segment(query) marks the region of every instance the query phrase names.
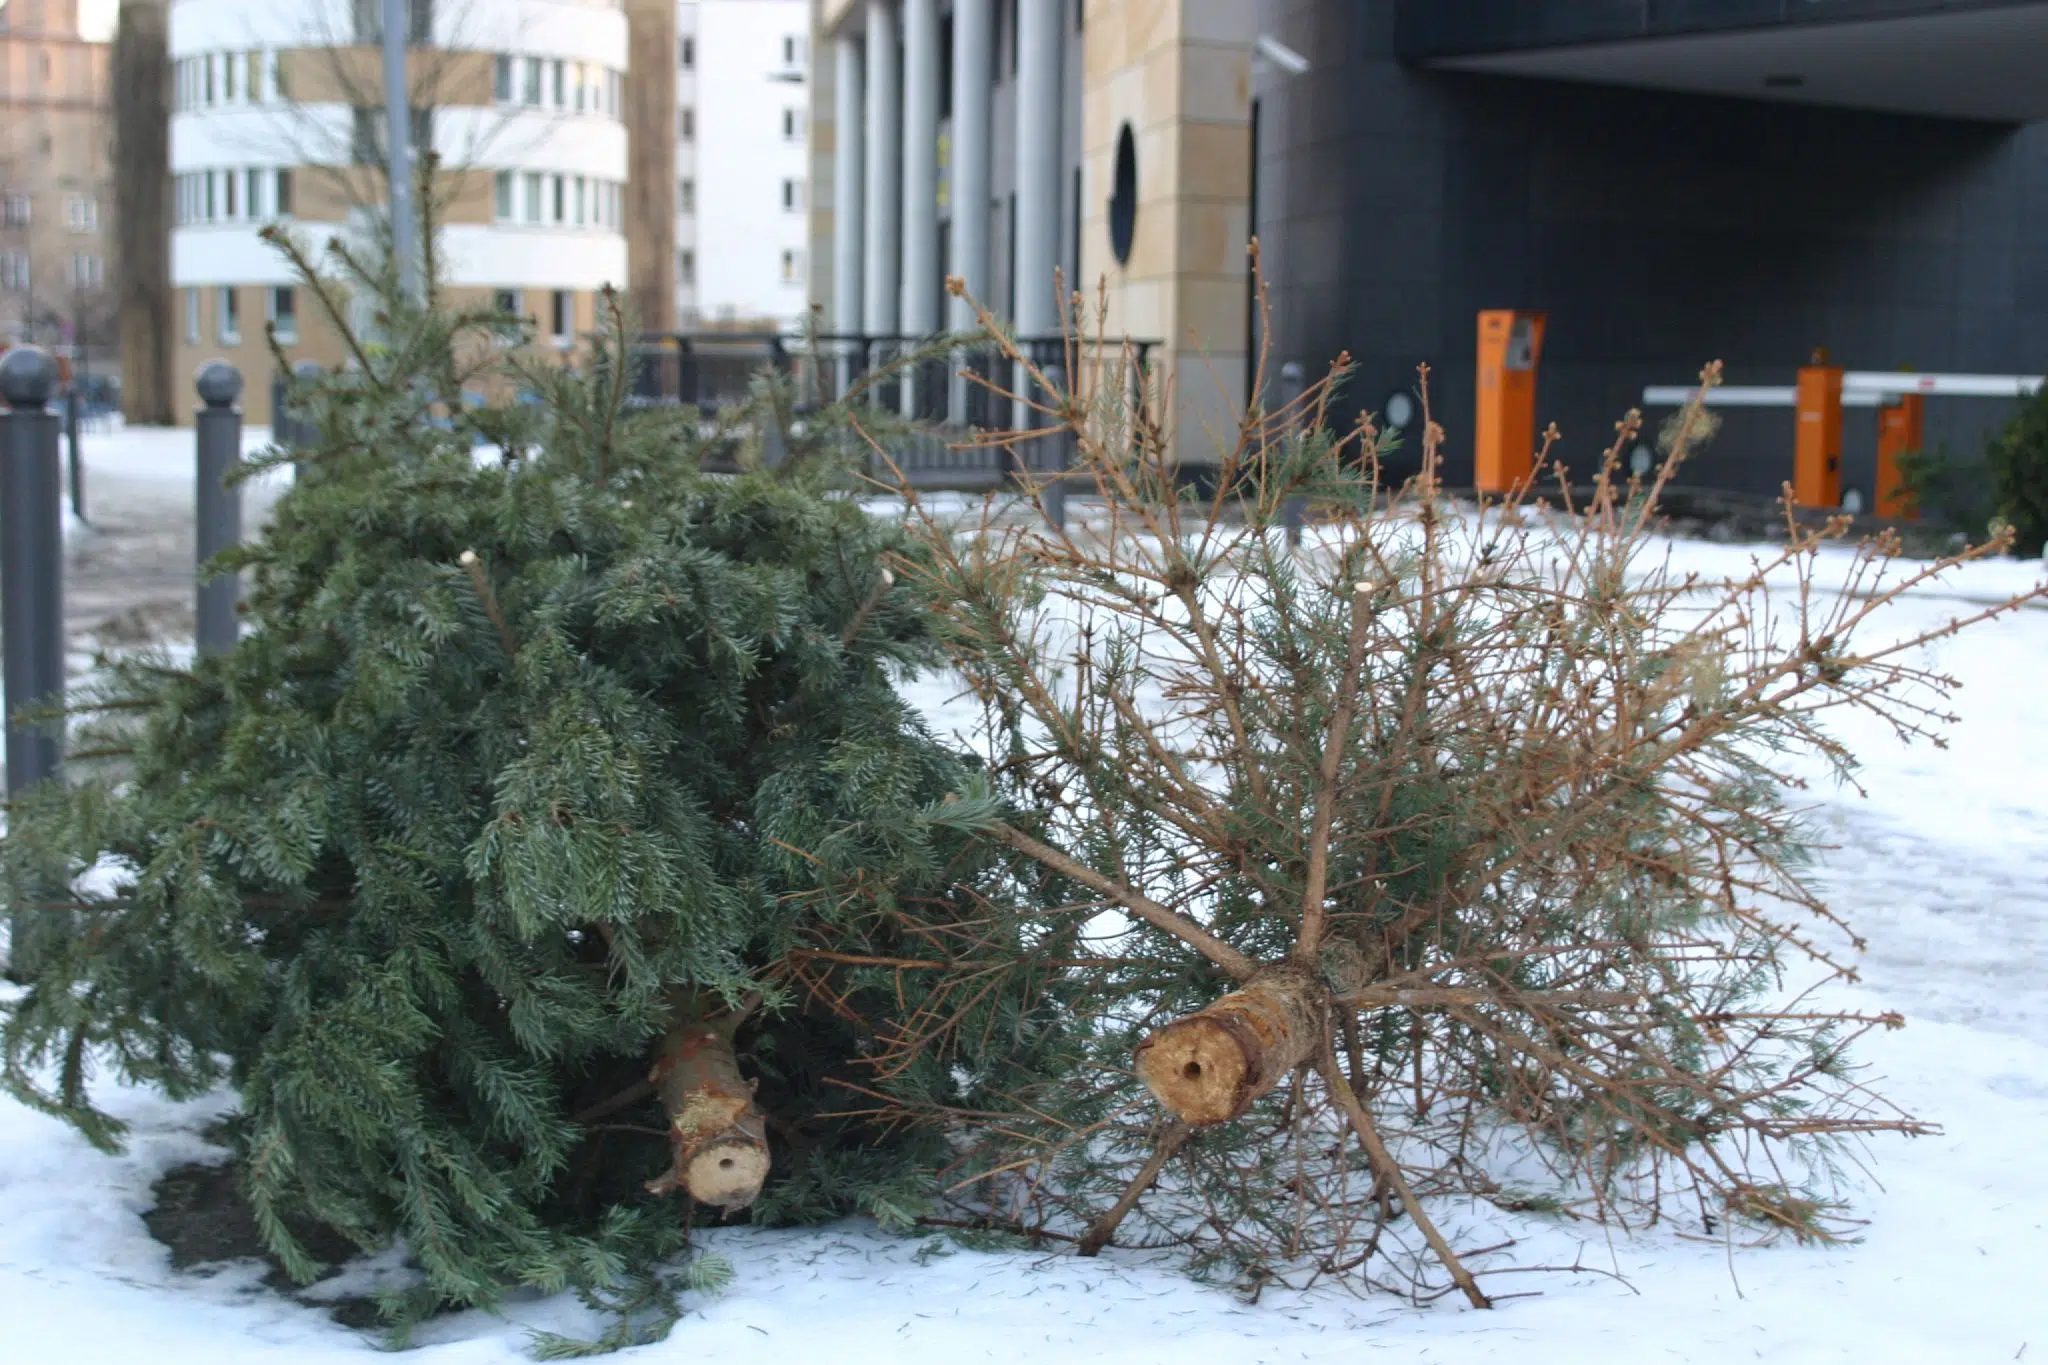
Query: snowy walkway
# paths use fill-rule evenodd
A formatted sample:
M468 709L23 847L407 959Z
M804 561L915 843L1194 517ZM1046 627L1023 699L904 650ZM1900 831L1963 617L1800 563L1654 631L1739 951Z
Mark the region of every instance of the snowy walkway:
M631 1361L1033 1362L1203 1365L1362 1360L1593 1365L1753 1361L1920 1365L2048 1359L2048 716L2039 681L2048 668L2048 612L2028 611L1941 645L1940 664L1967 682L1949 749L1902 749L1881 733L1844 731L1865 758L1869 801L1823 787L1813 794L1839 845L1825 871L1838 906L1871 941L1859 1003L1905 1011L1911 1027L1872 1038L1860 1054L1885 1092L1945 1130L1940 1137L1878 1141L1856 1210L1870 1225L1858 1246L1743 1251L1664 1234L1607 1242L1597 1230L1489 1213L1469 1225L1517 1237L1512 1264L1587 1266L1622 1273L1519 1273L1490 1279L1494 1293L1538 1292L1486 1313L1332 1294L1268 1296L1255 1307L1143 1261L946 1252L919 1257L920 1243L884 1237L857 1223L808 1232L720 1232L711 1240L739 1272L726 1293L696 1302L667 1343L619 1357ZM128 1093L115 1106L137 1126L129 1155L106 1160L61 1125L0 1101L0 1358L12 1365L69 1365L146 1355L153 1365L367 1362L374 1343L260 1287L252 1267L178 1276L139 1219L158 1173L204 1153L195 1133L215 1110ZM524 1304L510 1321L472 1315L435 1324L415 1358L423 1365L468 1365L525 1359L523 1324L580 1332L591 1324L571 1300ZM1900 607L1892 628L1909 630L2030 582L2038 566L1985 564ZM174 512L172 453L137 457L97 482L110 517ZM1693 543L1673 547L1689 566L1736 573L1748 551ZM154 471L170 471L150 502Z

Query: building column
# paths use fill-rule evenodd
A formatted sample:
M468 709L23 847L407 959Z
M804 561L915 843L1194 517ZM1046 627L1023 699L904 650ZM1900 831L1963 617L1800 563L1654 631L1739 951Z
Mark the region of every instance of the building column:
M842 334L858 333L863 327L865 206L864 199L865 150L863 58L859 40L848 35L834 39L835 76L834 189L833 247L834 279L832 330ZM842 393L851 376L841 375Z
M940 263L938 259L938 137L941 63L938 0L903 0L903 241L902 326L907 333L922 335L937 333L942 325Z
M952 273L964 280L965 296L951 299L948 329L962 334L976 326L975 303L989 307L989 246L991 179L991 80L994 0L955 0L953 13L952 102L949 203L951 210ZM966 422L968 386L955 363L948 405L951 420L957 424Z
M864 157L865 191L863 330L871 335L896 334L900 329L900 192L901 148L899 99L900 62L893 0L866 0Z
M1016 298L1015 329L1021 338L1045 337L1059 330L1062 311L1056 298L1054 274L1059 258L1060 220L1061 68L1064 4L1051 0L1018 5L1019 76L1017 93ZM1027 421L1026 409L1018 405L1019 426Z

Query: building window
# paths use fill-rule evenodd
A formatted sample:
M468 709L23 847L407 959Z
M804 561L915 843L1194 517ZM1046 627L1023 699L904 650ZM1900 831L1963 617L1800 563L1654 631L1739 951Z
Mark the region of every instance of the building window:
M695 201L694 180L687 178L678 179L678 212L684 214L693 214L695 210Z
M237 177L233 171L221 172L223 181L224 217L231 222L237 218L238 192Z
M563 60L557 59L551 62L551 86L553 108L567 108L566 64Z
M693 141L695 137L695 124L693 108L686 106L678 109L678 138L683 141Z
M573 93L573 107L575 112L580 113L585 111L586 101L587 67L584 63L578 62L573 65L572 77Z
M4 223L6 227L15 228L28 227L32 217L32 205L30 195L20 192L8 192L4 199Z
M211 172L203 172L204 186L204 204L203 221L211 223L216 220L216 175Z
M782 115L783 137L787 140L796 140L799 136L799 117L797 111L791 108L785 108Z
M571 336L573 327L572 295L569 291L557 290L552 292L551 303L551 335L559 341L565 341Z
M275 175L275 190L274 213L279 218L289 217L293 212L293 172L289 169L278 169Z
M783 41L783 63L786 67L796 65L798 60L798 43L795 36L784 36Z
M263 98L263 53L252 50L245 54L245 98L251 103L260 103Z
M540 106L542 99L543 61L536 57L525 58L524 81L521 101L527 106Z
M237 292L233 286L222 286L217 289L217 333L220 344L227 346L237 345L240 341L239 313Z
M279 99L288 98L290 93L286 67L277 53L272 53L269 58L270 74L270 88L272 96Z
M607 112L614 117L618 116L622 101L622 83L618 72L607 72L607 82L606 86L608 103Z
M96 255L87 253L74 253L70 265L70 283L74 289L97 289L102 281L101 258Z
M494 178L494 217L501 222L513 220L515 204L514 174L508 171L498 171Z
M224 103L233 103L237 97L237 65L233 54L222 54L221 60L222 70L222 94Z
M195 287L184 290L185 314L184 331L186 344L197 346L201 340L201 291Z
M252 220L261 220L263 216L262 197L263 172L251 167L245 171L245 193L247 213Z
M797 251L785 249L781 254L781 271L782 281L786 284L799 283L799 259Z
M586 224L587 215L586 192L588 183L585 177L577 176L574 180L574 224L580 228Z
M30 262L27 252L17 249L11 249L6 251L0 251L0 290L15 291L27 291L30 287Z
M551 222L559 225L567 222L567 190L565 177L559 174L552 176L551 190L552 210Z
M696 272L694 251L686 248L678 252L678 272L679 282L686 285L694 285Z
M523 221L530 223L539 223L542 218L543 177L538 173L527 173L524 177L524 208Z
M680 69L687 70L693 70L695 65L695 55L694 36L685 35L678 38L678 64Z
M518 317L522 312L522 300L520 291L513 289L500 289L493 292L493 307L498 313Z
M499 55L495 58L494 81L494 99L501 103L510 103L514 95L514 59L508 55Z
M288 286L272 287L268 292L269 322L278 341L282 343L290 343L298 341L298 329L295 290Z
M91 196L74 194L66 197L66 225L71 232L89 232L97 230L97 200Z
M782 206L787 211L795 211L801 207L801 183L793 179L783 179L781 188Z
M208 106L215 104L215 64L211 56L200 58L203 68L203 103Z

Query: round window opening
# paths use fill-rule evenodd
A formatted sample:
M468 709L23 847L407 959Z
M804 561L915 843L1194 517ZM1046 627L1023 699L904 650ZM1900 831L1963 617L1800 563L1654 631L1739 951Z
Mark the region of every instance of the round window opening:
M1119 132L1114 168L1114 185L1108 208L1109 227L1113 254L1120 265L1128 265L1134 237L1138 189L1138 168L1134 134L1129 123L1125 123Z

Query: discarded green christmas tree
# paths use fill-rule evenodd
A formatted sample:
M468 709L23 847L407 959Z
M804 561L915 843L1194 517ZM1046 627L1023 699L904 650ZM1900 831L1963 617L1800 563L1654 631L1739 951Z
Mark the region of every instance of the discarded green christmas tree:
M908 1222L942 1138L863 1123L861 1092L956 1096L958 1066L995 1081L1051 1036L1029 969L952 999L888 964L932 957L959 921L989 934L983 899L1013 900L1002 860L956 830L968 812L944 804L969 773L900 701L892 680L935 657L923 613L888 570L902 535L834 492L838 414L814 413L781 470L704 477L696 423L625 407L625 322L612 307L594 362L581 375L499 354L510 319L398 308L353 368L303 395L319 431L265 538L234 556L252 579L244 640L225 657L118 662L80 700L70 788L44 790L15 809L5 847L10 897L35 911L26 992L4 1008L6 1087L112 1147L121 1128L91 1104L95 1065L184 1097L227 1081L242 1099L232 1137L265 1242L296 1278L321 1271L292 1228L320 1224L372 1249L402 1238L423 1280L385 1305L401 1325L446 1304L492 1304L511 1286L573 1287L623 1314L604 1346L664 1331L675 1312L660 1260L685 1246L694 1204L786 1220L862 1210ZM947 1040L883 1079L863 1059L890 1019L945 1017ZM541 402L473 408L439 401L510 367ZM343 327L343 287L306 271L306 286Z

